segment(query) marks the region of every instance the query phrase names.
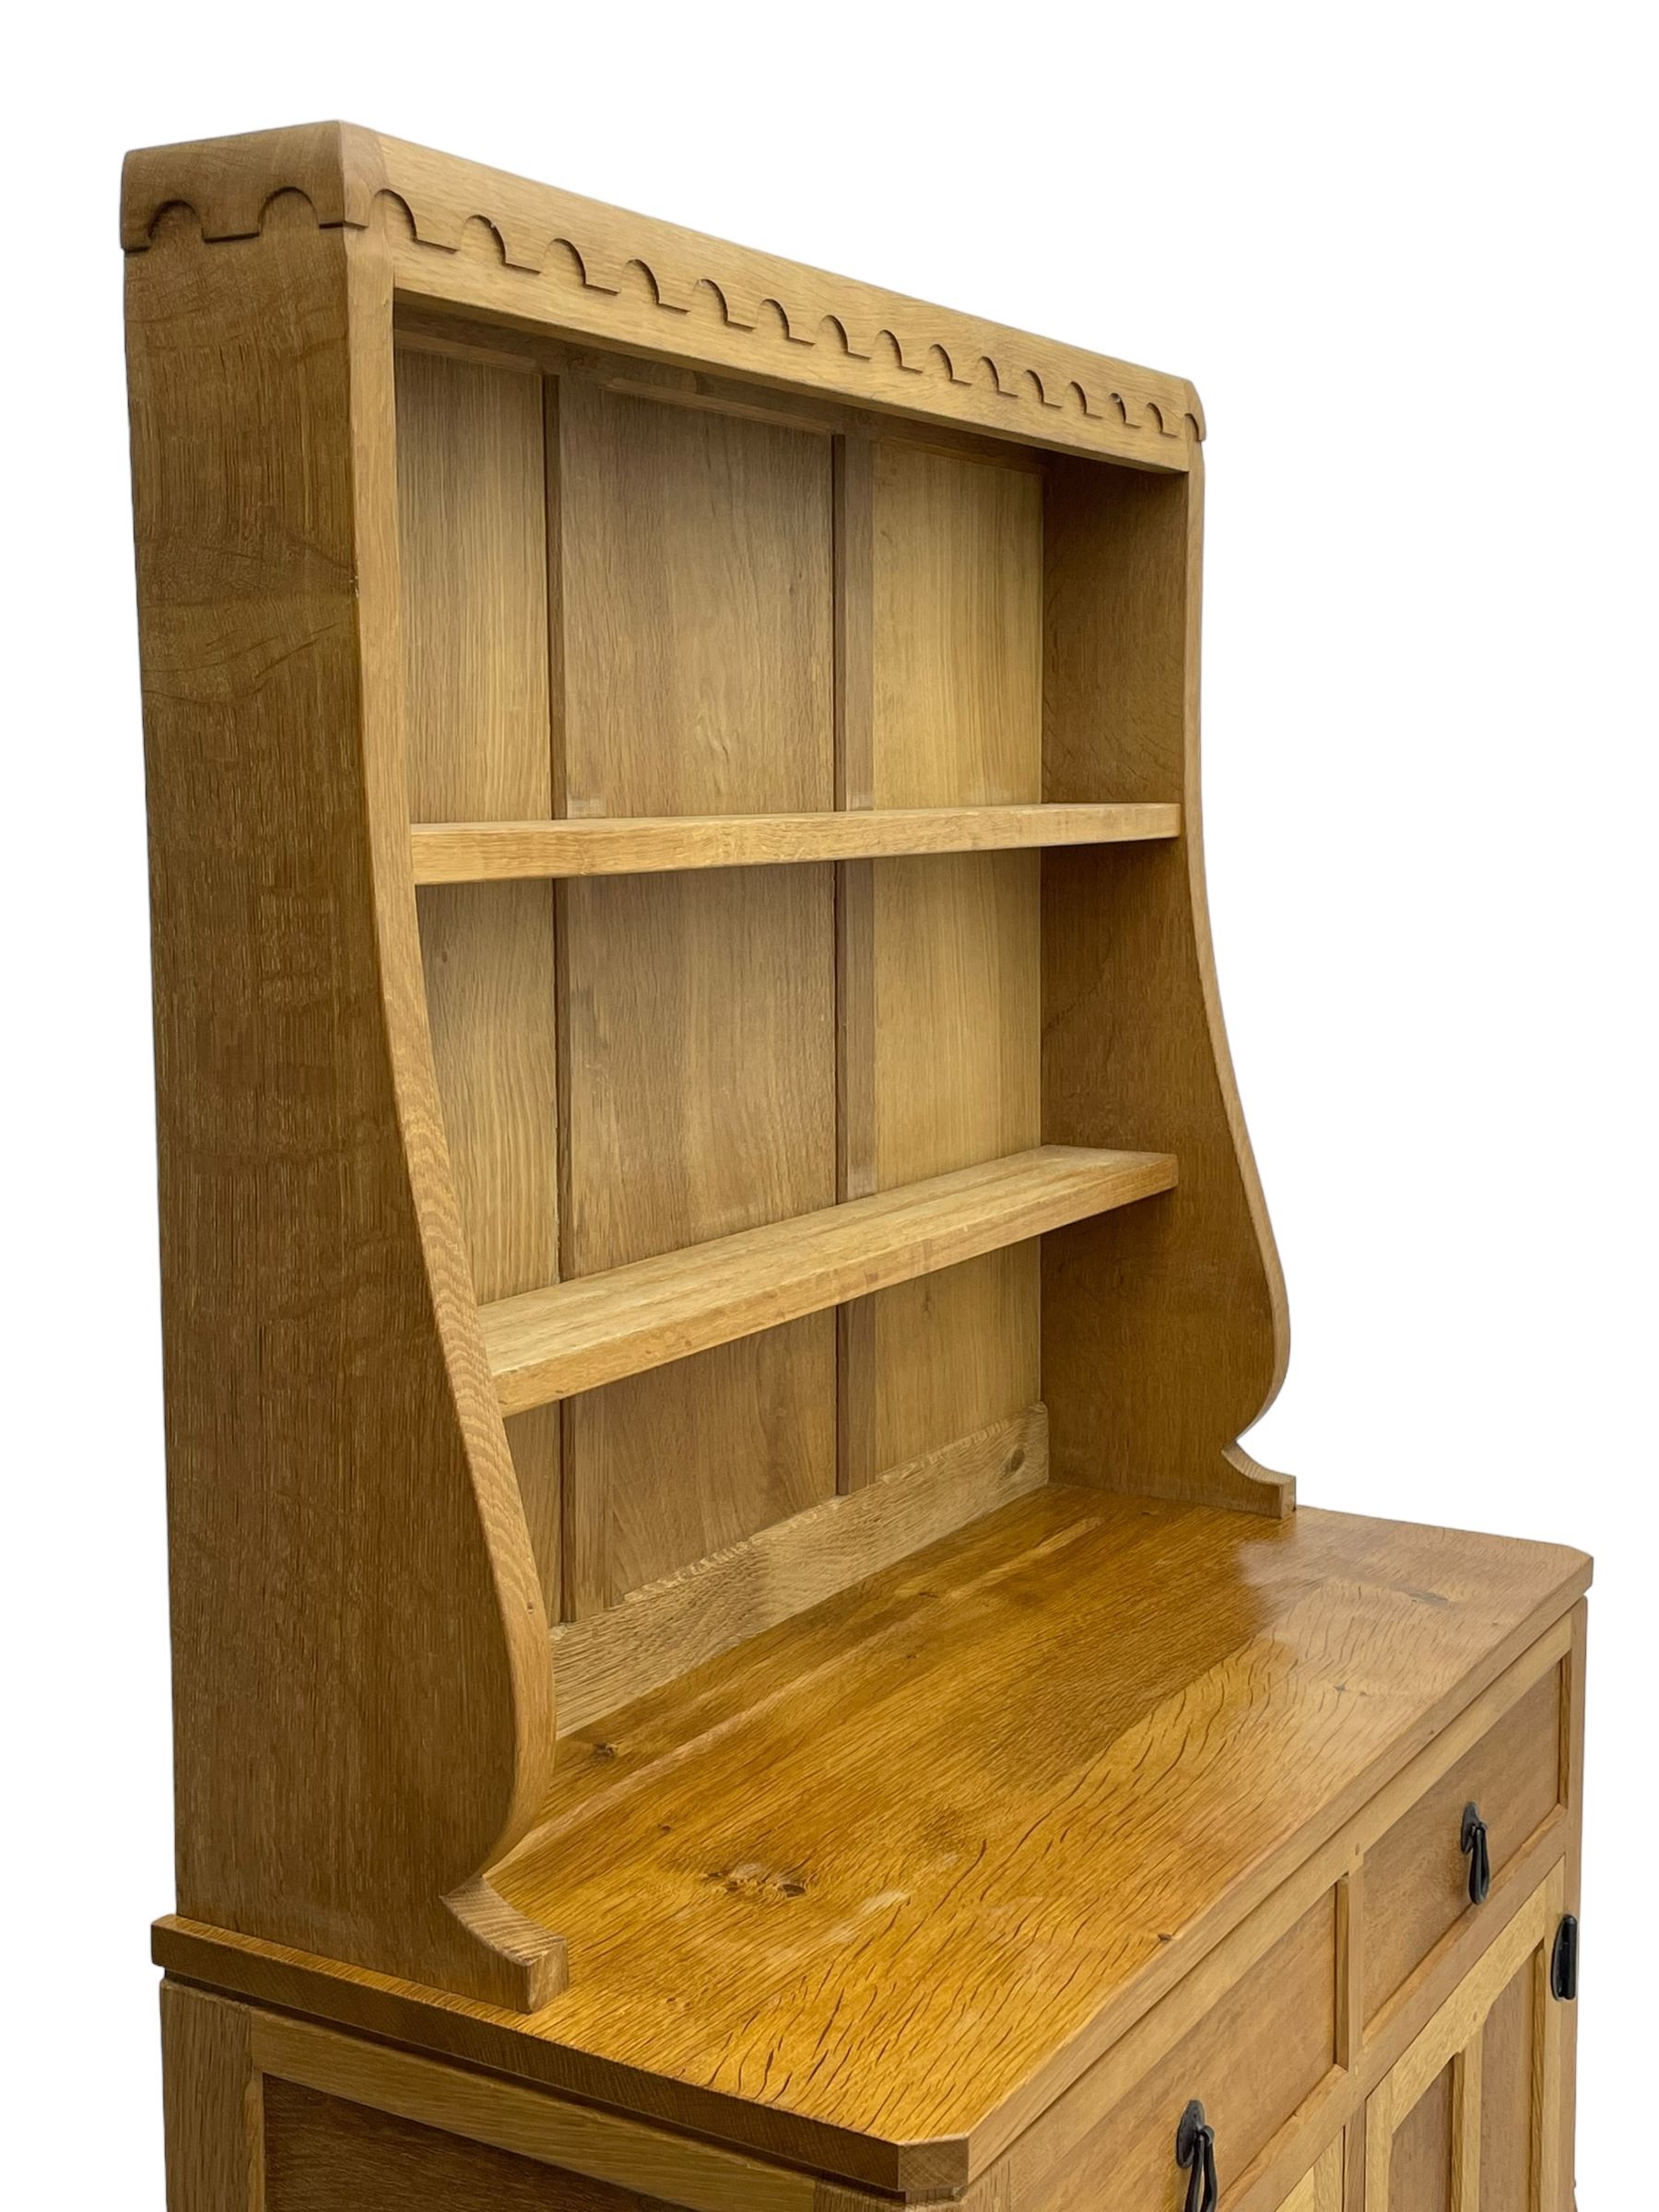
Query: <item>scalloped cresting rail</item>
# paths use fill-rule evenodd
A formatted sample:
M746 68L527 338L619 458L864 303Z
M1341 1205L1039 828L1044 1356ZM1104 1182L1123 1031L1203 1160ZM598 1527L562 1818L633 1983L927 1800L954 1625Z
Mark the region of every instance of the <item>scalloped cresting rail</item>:
M674 349L683 353L688 326L700 327L710 364L792 382L847 389L851 362L870 405L903 408L912 379L928 387L912 403L1006 434L1182 470L1206 427L1196 394L1188 382L1050 341L344 124L330 123L145 151L128 157L123 183L122 243L141 253L169 209L188 207L209 241L257 236L275 199L300 194L323 227L385 229L402 286L417 293L439 288L433 262L441 254L443 297L453 300L459 282L474 303L612 341L650 347L657 317L675 318Z

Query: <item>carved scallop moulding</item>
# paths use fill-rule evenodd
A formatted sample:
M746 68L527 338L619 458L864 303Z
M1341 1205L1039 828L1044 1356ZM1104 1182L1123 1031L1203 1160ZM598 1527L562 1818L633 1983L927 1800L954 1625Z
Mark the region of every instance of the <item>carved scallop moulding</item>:
M1010 329L347 124L328 122L130 153L123 174L122 243L128 253L144 252L166 210L188 207L206 241L257 236L272 200L284 194L302 194L321 226L384 230L400 290L777 383L832 392L865 406L949 419L1019 440L1181 471L1205 428L1197 395L1187 381Z

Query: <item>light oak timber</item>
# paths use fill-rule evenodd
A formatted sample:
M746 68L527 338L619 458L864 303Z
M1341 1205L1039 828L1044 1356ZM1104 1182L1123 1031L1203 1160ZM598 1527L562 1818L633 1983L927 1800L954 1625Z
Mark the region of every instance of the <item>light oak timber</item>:
M831 457L827 440L785 426L662 406L561 375L555 389L557 464L548 480L556 602L554 749L560 813L605 818L818 809L833 803ZM834 884L830 866L576 877L559 884L562 1208L560 1277L588 1277L830 1205L835 1200ZM827 1310L581 1394L564 1405L565 1532L562 1618L589 1618L639 1588L836 1492L836 1321Z
M1412 2212L1438 2184L1455 2211L1481 2204L1483 2032L1488 2019L1512 1983L1524 1975L1533 1995L1531 2111L1524 2116L1526 2167L1532 2176L1526 2197L1543 2212L1563 2212L1559 2140L1561 2007L1547 1995L1548 1949L1559 1920L1565 1891L1565 1869L1559 1865L1369 2096L1365 2120L1365 2212ZM1450 2100L1449 2126L1434 2126L1431 2154L1414 2139L1413 2123L1438 2091Z
M1177 805L1092 805L869 809L855 813L640 818L624 820L421 822L411 830L417 884L454 884L750 865L771 865L1176 838L1182 818Z
M1043 2178L1069 2163L1129 2093L1269 1957L1275 1944L1322 1898L1332 1857L1328 1849L1308 1863L1067 2089L1016 2136L1009 2151L989 2167L975 2158L977 2180L963 2200L968 2212L985 2212L1006 2202L1047 2204ZM1535 1909L1535 1894L1561 1861L1566 1830L1559 1827L1537 1835L1495 1882L1483 1919L1465 1924L1440 1949L1406 2000L1372 2031L1347 2068L1335 2063L1288 2121L1245 2166L1228 2159L1223 2198L1230 2212L1276 2212L1294 2181L1343 2147L1344 2129L1362 2176L1365 2100L1437 2011L1449 2000L1519 1912ZM1389 1790L1394 1795L1407 1779L1403 1774Z
M1049 1147L1022 1153L511 1299L481 1309L485 1342L502 1408L510 1413L586 1390L1033 1237L1086 1215L1131 1204L1173 1188L1178 1168L1172 1157Z
M1042 1137L1048 1142L1091 1141L1145 1142L1132 1132L1174 1109L1180 1123L1161 1137L1182 1159L1182 1193L1156 1220L1144 1218L1107 1245L1086 1226L1043 1246L1042 1396L1050 1407L1054 1469L1065 1478L1282 1514L1294 1506L1294 1483L1261 1468L1237 1441L1277 1395L1289 1354L1285 1288L1228 1051L1209 931L1199 795L1199 627L1204 480L1199 454L1179 482L1058 461L1050 474L1044 513L1043 799L1059 804L1093 794L1104 771L1123 800L1182 798L1180 844L1146 844L1109 856L1081 849L1045 855L1042 877Z
M669 359L693 359L756 381L837 391L874 408L955 420L1019 441L1116 454L1135 465L1181 470L1204 420L1191 383L806 266L339 122L133 152L123 169L122 241L130 253L146 250L166 209L187 206L208 241L256 235L277 194L304 195L321 225L375 229L395 252L399 292L481 309L535 328L585 335Z
M662 2196L694 2212L814 2212L815 2189L812 2178L582 2105L557 2101L544 2093L461 2071L414 2054L352 2039L300 2020L263 2013L254 2015L247 2037L253 2062L263 2073L615 2185Z
M397 2212L547 2212L551 2204L560 2212L675 2212L666 2200L611 2185L569 2170L557 2170L447 2131L439 2130L271 2076L265 2085L267 2169L272 2205L299 2212L368 2212L369 2207L395 2207Z
M301 202L276 206L258 238L229 253L204 244L188 216L169 217L127 267L127 331L155 977L179 1904L206 1919L515 2003L541 2003L563 1978L561 1945L493 1900L483 1875L544 1797L552 1755L552 1677L534 1548L484 1357L433 1065L407 847L389 261L366 235L319 229ZM410 1467L419 1467L419 1512L409 1511Z
M562 384L575 379L631 398L807 431L830 441L842 439L867 443L893 431L892 418L862 408L847 397L767 385L708 372L694 366L556 337L547 331L495 319L482 320L453 303L399 298L394 312L399 347L500 368ZM1041 476L1049 464L1045 453L933 418L918 418L905 425L906 441L943 453L979 458Z
M841 812L872 812L875 785L875 587L874 441L855 425L848 425L832 445L834 585L834 803ZM839 864L835 872L837 1202L866 1197L877 1188L876 1110L875 867L869 859ZM876 1359L877 1300L863 1296L837 1308L837 1488L843 1495L871 1483L881 1465Z
M966 1437L796 1516L778 1523L660 1583L632 1592L618 1606L553 1630L561 1734L591 1722L1042 1484L1048 1473L1045 1408L1035 1405L1024 1414Z
M872 441L865 488L870 545L869 756L872 797L877 807L1036 804L1041 797L1042 482L1027 472L890 436ZM881 1191L1037 1145L1041 1140L1040 854L1018 850L874 863L868 930L873 1187ZM1041 1287L1036 1246L1002 1249L947 1275L909 1282L873 1300L871 1356L876 1465L894 1464L939 1447L963 1429L1006 1418L1040 1395Z
M1547 1673L1559 1665L1564 1624L1559 1623L1523 1652L1493 1682L1197 1965L1171 1983L1159 2003L1114 2036L1115 2023L1099 2022L1056 2065L1050 2078L1036 2075L976 2140L975 2171L1004 2145L1037 2151L1046 2164L1071 2150L1135 2080L1254 1966L1288 1926L1362 1861L1381 1833L1439 1782L1451 1763L1503 1720ZM1507 1918L1508 1907L1527 1893L1565 1848L1565 1819L1547 1823L1498 1875L1483 1918L1466 1915L1402 1988L1397 2000L1364 2036L1351 2031L1347 2066L1354 2078L1377 2076L1390 2051L1401 2048L1418 2022ZM1344 2095L1339 2080L1311 2100L1301 2118L1318 2138L1322 2104L1336 2111ZM1264 2155L1264 2171L1282 2184L1292 2151ZM1333 2056L1342 2069L1343 2021L1338 2009ZM1343 1967L1340 1950L1335 1962L1337 2004L1341 2003ZM1100 2054L1079 2077L1077 2063L1093 2052ZM1263 2184L1269 2203L1276 2192L1271 2179Z
M253 2046L253 2017L245 2007L197 1990L165 1982L159 1996L164 2059L164 2121L167 2143L167 2212L265 2212L265 2151L262 2082Z
M1576 1815L1583 1797L1586 1682L1588 1657L1588 1606L1582 1600L1571 1616L1570 1650L1564 1663L1562 1749L1560 1792L1562 1804ZM1577 2095L1577 2045L1578 2008L1576 2003L1568 2007L1561 2030L1560 2051L1561 2105L1559 2130L1561 2165L1558 2182L1562 2206L1571 2207L1575 2199L1574 2152ZM1574 1817L1570 1822L1565 1866L1564 1911L1577 1916L1581 1913L1583 1837L1582 1820Z
M1361 1983L1364 2015L1373 2018L1450 1925L1468 1909L1468 1862L1459 1845L1464 1807L1473 1802L1488 1824L1494 1873L1560 1804L1562 1686L1559 1668L1539 1681L1519 1706L1453 1767L1368 1853L1363 1877L1365 1919L1370 1933Z
M545 646L547 615L542 403L537 386L513 370L399 349L396 369L399 530L409 805L415 811L551 812L553 796ZM471 896L440 888L417 890L429 1032L447 1143L475 1292L488 1300L554 1280L559 1265L554 906L548 888L516 883ZM514 1420L508 1435L547 1609L557 1611L560 1581L560 1482L559 1416L539 1408Z
M1487 2206L1530 2204L1538 2119L1535 2094L1540 1998L1535 1975L1523 1967L1498 1995L1480 2028L1479 2131L1470 2130L1477 2148L1480 2189ZM1559 2176L1562 2206L1571 2204L1571 2174L1569 2169ZM1571 2025L1573 2007L1562 2009L1563 2036Z
M963 2212L1088 2212L1119 2194L1175 2212L1174 2124L1189 2094L1209 2100L1228 2212L1568 2212L1575 2011L1548 1992L1554 1930L1579 1897L1587 1560L1566 1549L1311 1512L1239 1441L1279 1387L1288 1346L1285 1294L1222 1026L1204 879L1198 734L1203 419L1190 385L333 123L133 156L123 193L152 879L175 1693L178 1912L157 1927L172 2212L532 2212L959 2203ZM1472 1904L1456 1834L1470 1797L1491 1827L1491 1894Z
M1328 2147L1315 2166L1280 2206L1280 2212L1345 2212L1343 2197L1343 2142L1339 2139Z
M1382 1831L1563 1654L1589 1563L1571 1551L1304 1510L1281 1523L1050 1485L565 1740L544 1824L495 1877L522 1910L559 1893L560 1924L587 1963L565 1994L536 2018L280 1961L254 1994L638 2112L655 2112L670 2081L679 2120L699 2132L883 2187L960 2186L998 2157L1270 1900L1294 1918L1331 1888L1359 1841ZM1507 1876L1466 1932L1482 1944L1504 1912ZM1063 1928L1053 1942L987 1938L1006 1909L1019 1929ZM997 2020L996 2037L961 2038L964 2005ZM1252 1941L1265 1949L1289 1921L1265 1919ZM763 2100L746 2092L764 2053L771 2069Z
M1124 2205L1155 2204L1166 2197L1173 2170L1171 2122L1201 2088L1207 2120L1215 2128L1223 2201L1235 2202L1235 2185L1332 2074L1334 2036L1333 1897L1326 1889L1251 1968L1215 1993L1213 2002L1172 2041L1156 2014L1146 2024L1147 2035L1124 2038L1123 2075L1095 2124L1059 2159L1053 2136L1033 2128L1010 2155L1010 2202L1041 2205L1047 2212L1087 2212L1116 2194ZM1134 2046L1155 2036L1166 2046L1151 2064Z
M1537 1840L1495 1883L1487 1918L1455 1936L1409 2003L1371 2041L1350 2077L1334 2072L1247 2171L1229 2176L1230 2212L1278 2212L1283 2196L1316 2159L1322 2168L1346 2137L1356 2165L1348 2203L1359 2205L1363 2184L1363 2100L1561 1861L1561 1836ZM1132 2083L1174 2046L1252 1964L1262 1959L1319 1889L1312 1866L1261 1908L1065 2096L1021 2138L1020 2154L1038 2149L1050 2166L1084 2138ZM155 1925L154 1955L170 1971L223 1981L262 2002L319 2013L358 2030L417 2036L441 2048L453 2014L420 2014L409 2001L423 1994L359 1973L347 1981L323 1962L239 1940L234 1947L212 1932L172 1919ZM519 2054L488 2044L483 2028L465 2021L465 2063L566 2087L577 2070L571 2054L540 2042ZM961 2199L966 2212L1004 2212L1014 2202L1014 2159L975 2162L979 2177ZM1500 2095L1500 2103L1533 2110L1535 1991L1527 1990L1517 2063L1498 2042L1497 2078L1519 2072L1521 2095ZM940 2192L937 2156L926 2147L907 2146L901 2162L915 2185L905 2201L932 2201ZM820 2212L861 2212L873 2201L855 2184L818 2180ZM1532 2163L1525 2143L1499 2156L1486 2145L1487 2170L1518 2170L1523 2193ZM658 2084L652 2116L693 2120L703 2108L670 2095ZM580 2075L588 2094L616 2086L598 2074ZM352 2061L349 2080L360 2095L368 2067ZM841 2148L857 2164L864 2149L853 2137ZM1513 2009L1513 1983L1493 2014ZM764 2148L794 2147L770 2139Z

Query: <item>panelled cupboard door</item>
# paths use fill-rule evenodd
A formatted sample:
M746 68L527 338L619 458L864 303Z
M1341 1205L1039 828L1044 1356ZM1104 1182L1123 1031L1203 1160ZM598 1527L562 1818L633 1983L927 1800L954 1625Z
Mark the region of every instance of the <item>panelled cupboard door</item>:
M1550 1993L1550 1955L1563 1909L1564 1874L1559 1866L1532 1896L1367 2100L1365 2143L1365 2212L1571 2212L1562 2137L1562 2045L1571 2010Z
M1277 2208L1277 2212L1345 2212L1345 2138L1339 2135L1327 2147L1315 2165Z

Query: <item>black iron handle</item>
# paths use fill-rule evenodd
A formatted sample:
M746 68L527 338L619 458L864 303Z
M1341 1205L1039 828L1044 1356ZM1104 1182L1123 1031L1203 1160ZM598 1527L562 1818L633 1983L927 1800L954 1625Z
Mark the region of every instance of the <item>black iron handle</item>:
M1488 1831L1476 1804L1470 1803L1465 1807L1461 1833L1461 1849L1469 1859L1468 1894L1471 1904L1477 1906L1485 1902L1489 1893L1491 1877Z
M1175 2148L1178 2168L1190 2172L1184 2212L1218 2212L1219 2194L1215 2154L1215 2131L1206 2120L1203 2103L1195 2100L1187 2104L1178 2126Z

